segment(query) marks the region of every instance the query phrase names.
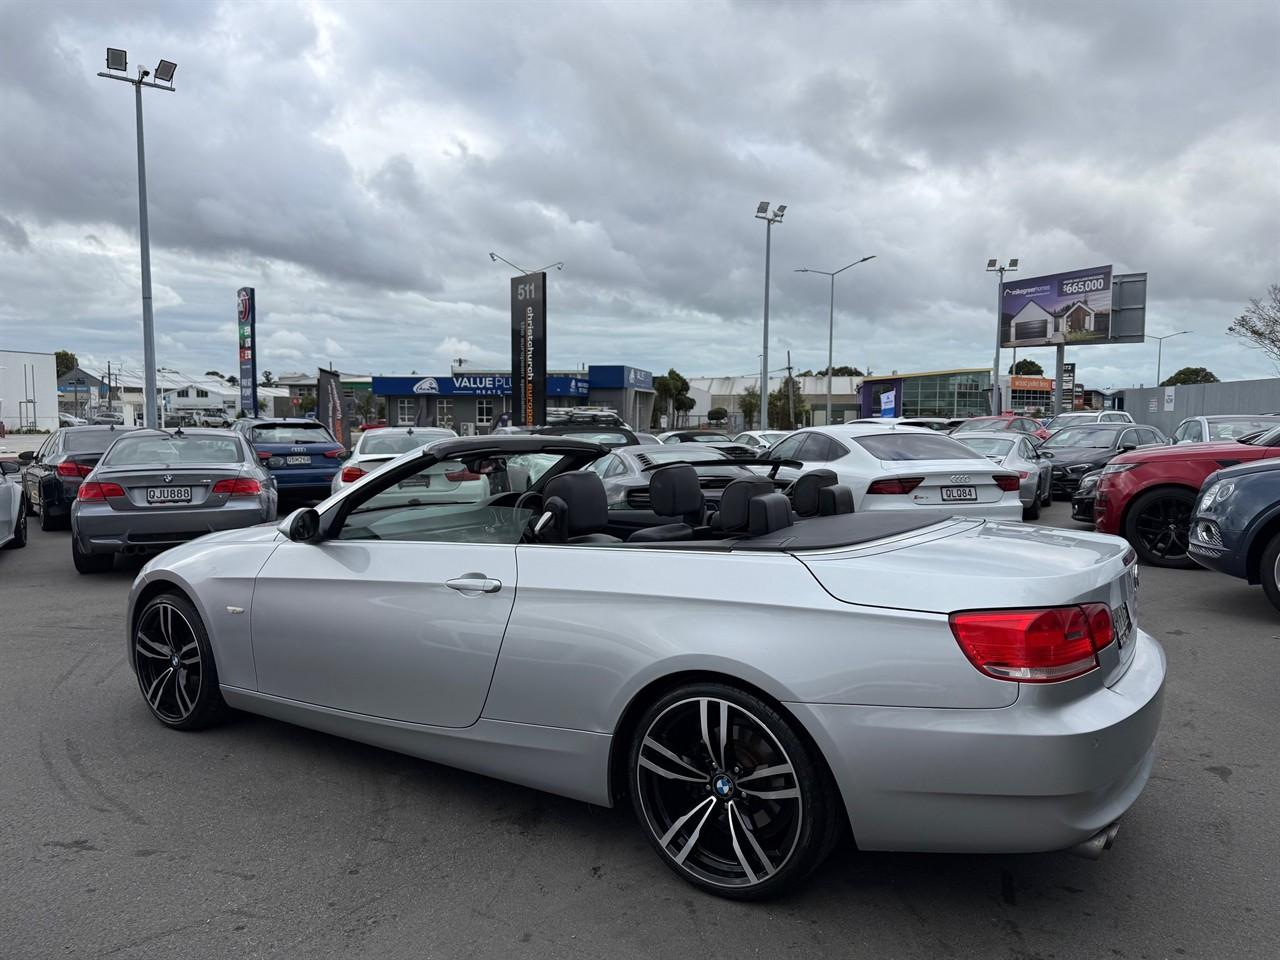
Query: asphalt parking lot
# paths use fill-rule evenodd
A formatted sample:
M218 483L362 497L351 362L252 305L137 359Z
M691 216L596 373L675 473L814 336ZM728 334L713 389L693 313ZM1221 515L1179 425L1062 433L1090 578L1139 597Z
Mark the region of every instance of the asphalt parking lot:
M0 863L0 957L63 957L707 957L1050 958L1273 957L1280 938L1280 753L1275 735L1280 724L1280 618L1256 588L1203 571L1142 570L1139 622L1166 646L1171 668L1158 759L1149 787L1125 820L1115 848L1097 863L1060 855L990 857L863 854L843 846L804 890L783 901L747 906L706 897L674 878L647 846L627 809L599 809L247 715L199 735L169 732L150 718L124 658L123 605L137 562L95 578L74 573L67 532L43 533L33 523L27 549L0 553ZM1045 520L1070 528L1067 505L1054 504Z

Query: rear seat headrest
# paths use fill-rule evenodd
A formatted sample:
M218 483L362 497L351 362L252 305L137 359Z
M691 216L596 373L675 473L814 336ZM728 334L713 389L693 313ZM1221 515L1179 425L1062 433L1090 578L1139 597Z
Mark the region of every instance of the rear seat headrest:
M854 513L854 499L852 489L848 486L841 484L821 487L818 492L819 516L825 516Z
M816 516L820 512L819 492L822 488L837 484L838 478L834 471L827 469L818 469L806 473L797 478L791 488L791 499L796 513L803 517Z
M723 490L715 525L726 532L738 532L746 529L748 525L749 502L753 497L775 492L773 481L763 477L752 477L732 480Z
M701 513L703 506L703 495L695 468L688 464L671 464L652 471L649 484L650 509L660 517L682 517Z
M786 496L780 493L768 493L755 496L749 501L748 512L748 533L752 536L761 536L793 525L791 503Z

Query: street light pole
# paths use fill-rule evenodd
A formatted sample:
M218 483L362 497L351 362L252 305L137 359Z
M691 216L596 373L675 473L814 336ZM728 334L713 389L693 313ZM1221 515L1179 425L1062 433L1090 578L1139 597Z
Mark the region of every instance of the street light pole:
M141 270L143 321L144 376L144 426L151 428L157 427L157 405L156 364L149 241L148 208L146 186L142 91L144 86L171 92L175 89L172 82L176 66L172 61L161 60L155 70L155 78L163 83L146 81L153 71L139 67L136 80L122 74L128 69L126 51L108 48L106 61L108 72L99 72L98 76L129 83L134 86L135 92Z
M1192 333L1184 330L1170 334L1161 336L1146 335L1147 339L1155 339L1158 343L1158 353L1156 387L1161 385L1162 359L1162 352L1163 340L1182 335Z
M828 357L826 393L826 425L832 425L832 378L833 356L834 316L834 284L835 276L850 268L875 258L875 255L868 255L835 271L824 271L807 268L799 268L794 272L809 272L828 276L830 281Z
M1011 258L1006 265L999 264L998 259L989 259L986 268L987 272L997 272L999 276L999 282L997 286L997 301L995 350L992 371L991 404L991 414L998 417L1002 412L1000 405L1000 353L1002 344L1001 327L1002 297L1002 288L1005 273L1017 271L1019 263L1019 258Z
M779 204L771 215L768 210L769 204L766 200L758 204L756 218L766 221L766 238L765 281L763 311L763 349L761 367L761 379L762 429L769 429L768 388L768 344L771 244L771 229L774 224L781 222L786 210L786 204Z

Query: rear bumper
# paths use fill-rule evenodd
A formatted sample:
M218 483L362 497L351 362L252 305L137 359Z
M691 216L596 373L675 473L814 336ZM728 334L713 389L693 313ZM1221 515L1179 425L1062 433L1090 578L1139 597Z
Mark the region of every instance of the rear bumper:
M277 487L281 492L298 493L306 492L324 496L329 496L335 475L339 472L337 460L332 467L305 469L288 469L272 470L271 472L276 481Z
M1008 496L998 502L986 503L904 504L901 497L880 497L869 495L864 497L857 509L862 512L872 512L891 511L907 515L916 510L941 511L958 517L978 519L1021 521L1023 508L1021 496L1012 500Z
M928 709L810 704L788 704L824 752L839 785L857 843L861 849L932 852L1019 853L1063 850L1089 838L1124 814L1144 788L1154 761L1154 743L1161 714L1166 661L1162 648L1152 637L1138 630L1134 656L1125 674L1113 685L1064 704L1052 704L1053 692L1042 690L1021 694L1017 703L1002 709Z
M246 497L243 502L230 502L224 506L206 509L141 511L119 511L100 504L87 505L79 500L72 509L72 532L84 553L100 554L156 552L211 532L247 527L272 520L274 511L266 502Z

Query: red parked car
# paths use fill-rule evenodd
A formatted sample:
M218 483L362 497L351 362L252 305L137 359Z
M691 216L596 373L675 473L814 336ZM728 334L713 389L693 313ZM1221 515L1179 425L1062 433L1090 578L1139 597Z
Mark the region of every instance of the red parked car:
M1009 431L1023 433L1045 441L1051 434L1039 421L1031 417L1007 413L999 416L974 417L964 421L951 431L954 434L977 431Z
M1097 531L1123 536L1134 547L1141 561L1154 566L1188 568L1197 566L1187 555L1189 525L1203 481L1216 470L1241 463L1280 456L1280 428L1242 440L1205 443L1188 443L1140 450L1118 455L1104 467L1097 488L1094 520Z

